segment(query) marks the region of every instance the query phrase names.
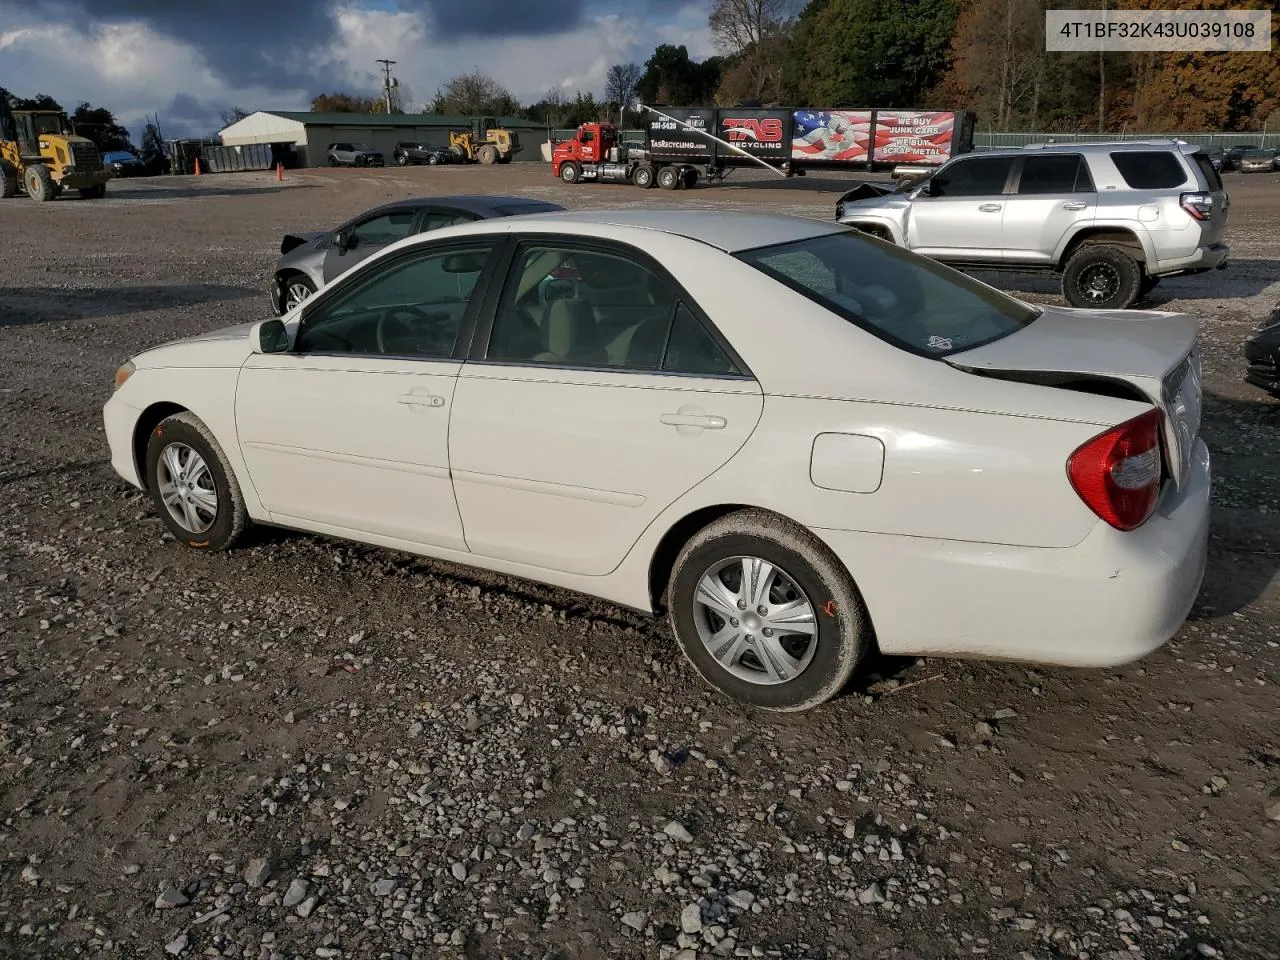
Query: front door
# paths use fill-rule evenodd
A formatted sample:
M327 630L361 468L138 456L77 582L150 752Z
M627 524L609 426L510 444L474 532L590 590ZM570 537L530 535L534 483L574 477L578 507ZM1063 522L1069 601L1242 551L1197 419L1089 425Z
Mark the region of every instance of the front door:
M761 390L670 278L631 248L612 244L581 245L556 238L517 246L485 348L459 374L450 431L450 460L467 543L473 553L570 573L601 576L616 568L647 526L669 505L732 458L754 430L764 405Z
M455 242L439 248L418 248L371 267L312 300L303 311L292 352L252 356L241 370L236 397L236 418L242 450L255 488L273 520L287 525L320 526L339 534L353 532L465 551L466 547L449 473L448 434L460 361L456 356L459 339L474 311L473 291L493 254L493 242Z
M1092 222L1096 213L1098 196L1086 163L1080 154L1034 154L1023 158L1013 192L1007 196L1002 229L1007 260L1034 263L1052 262L1060 241L1074 232L1078 225Z
M340 233L346 237L345 248L339 237L333 237L326 253L323 265L323 278L327 283L385 247L416 232L421 208L408 206L375 214L343 228Z
M918 195L912 200L907 228L907 247L923 255L948 257L956 259L998 260L1002 258L1001 227L1006 198L1004 191L1015 160L1010 157L987 157L973 156L952 161L933 175Z

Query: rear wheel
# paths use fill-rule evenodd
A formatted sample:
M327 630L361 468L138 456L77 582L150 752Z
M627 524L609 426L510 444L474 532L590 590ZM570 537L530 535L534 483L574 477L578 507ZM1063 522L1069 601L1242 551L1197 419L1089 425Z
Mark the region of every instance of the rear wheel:
M480 164L489 165L495 164L498 160L499 156L497 148L491 144L487 144L480 147L476 154Z
M367 158L361 155L356 157L354 161L354 165L358 167L365 167L367 164Z
M633 174L633 182L635 186L646 189L653 187L655 182L655 171L653 167L646 164L642 164L636 168Z
M661 168L657 173L657 182L660 187L667 190L675 190L680 184L681 175L678 168L671 166L667 166Z
M576 163L570 161L562 164L560 168L560 177L565 183L572 184L577 183L581 176L581 170Z
M685 188L693 188L699 180L699 172L693 167L683 167L681 173L681 185Z
M1072 306L1097 309L1124 309L1136 301L1139 295L1142 273L1140 265L1124 248L1115 245L1086 243L1073 253L1065 267L1062 280L1063 295Z
M27 167L24 177L24 185L29 196L38 202L50 201L56 197L57 189L47 168L42 164L33 164Z
M4 161L0 161L0 199L8 199L16 196L18 189L18 175L16 169L10 164Z
M146 457L146 479L153 501L166 525L180 543L198 549L221 550L231 547L249 525L249 519L242 492L220 445L202 421L189 412L182 412L166 419L154 428L148 441Z
M78 189L82 199L103 199L106 195L106 184L98 184L91 187Z
M723 517L702 530L681 550L670 580L667 596L671 626L684 653L705 680L728 695L768 710L793 711L811 708L831 698L845 686L871 642L870 623L853 582L830 550L808 531L780 517L759 510L746 510Z

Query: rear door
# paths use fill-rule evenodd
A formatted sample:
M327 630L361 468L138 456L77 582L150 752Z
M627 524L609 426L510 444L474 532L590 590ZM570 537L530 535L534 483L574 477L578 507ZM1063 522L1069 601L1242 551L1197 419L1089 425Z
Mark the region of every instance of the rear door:
M342 248L335 238L327 250L323 266L323 276L326 283L385 247L418 231L422 207L406 206L375 213L344 228L348 241L346 249Z
M732 458L753 432L764 405L760 386L670 276L633 247L557 237L526 240L517 246L488 333L482 332L457 382L449 435L451 469L468 548L480 555L576 574L603 575L616 568L646 528L669 505ZM581 278L575 282L553 283L565 271Z
M1031 154L1021 159L1015 172L1013 192L1007 197L1002 226L1002 242L1007 260L1034 263L1052 262L1062 239L1095 219L1097 207L1097 192L1084 158L1076 153Z
M907 247L925 255L974 260L999 260L1003 258L1001 228L1007 199L1005 192L1013 173L1015 158L1002 156L993 157L971 156L953 161L935 173L912 201L907 227Z

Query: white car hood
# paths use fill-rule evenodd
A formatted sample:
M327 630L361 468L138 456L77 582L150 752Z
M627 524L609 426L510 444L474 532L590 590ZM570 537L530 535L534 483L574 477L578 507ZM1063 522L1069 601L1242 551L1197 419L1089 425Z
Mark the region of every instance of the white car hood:
M1199 430L1201 410L1201 389L1198 353L1195 349L1199 328L1197 319L1187 314L1134 310L1100 311L1045 306L1040 317L1026 327L996 342L948 356L945 361L958 368L988 375L1015 374L1018 378L1054 384L1078 377L1124 382L1138 389L1165 414L1165 440L1171 474L1178 485L1188 469Z
M137 368L180 367L216 367L239 366L252 352L249 336L250 331L258 320L202 333L167 343L143 352L132 358Z

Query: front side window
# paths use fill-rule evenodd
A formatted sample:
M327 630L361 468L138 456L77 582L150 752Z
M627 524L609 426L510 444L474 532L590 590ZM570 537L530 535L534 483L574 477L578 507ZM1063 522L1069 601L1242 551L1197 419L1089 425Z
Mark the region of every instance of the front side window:
M464 317L474 297L476 284L493 248L487 244L475 244L420 254L373 267L364 278L352 280L331 297L325 297L304 313L295 348L300 353L328 353L442 359L452 355Z
M928 182L928 197L962 197L998 195L1002 193L1014 161L1012 157L965 158L952 163L937 172Z
M410 235L417 215L417 210L410 208L390 212L364 221L349 229L348 234L349 247L354 248L364 245L388 245Z
M682 303L672 285L645 265L624 254L569 246L530 243L519 248L498 309L487 356L489 360L562 366L607 368L640 372L664 372L703 375L736 375L740 373L688 306Z
M941 358L1000 339L1031 323L1040 313L1035 309L936 262L853 231L849 231L738 253L740 259L876 336L916 354Z

